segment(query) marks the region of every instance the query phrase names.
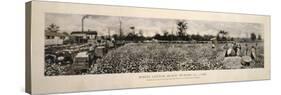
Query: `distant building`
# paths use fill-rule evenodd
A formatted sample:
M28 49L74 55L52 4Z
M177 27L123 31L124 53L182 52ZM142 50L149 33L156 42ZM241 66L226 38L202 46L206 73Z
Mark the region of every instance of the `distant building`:
M45 45L58 45L63 44L63 41L69 37L65 34L56 32L45 32Z
M97 32L96 31L92 31L88 30L89 31L80 32L82 31L74 31L71 33L71 37L72 37L75 43L86 43L89 41L87 40L96 39L97 35Z

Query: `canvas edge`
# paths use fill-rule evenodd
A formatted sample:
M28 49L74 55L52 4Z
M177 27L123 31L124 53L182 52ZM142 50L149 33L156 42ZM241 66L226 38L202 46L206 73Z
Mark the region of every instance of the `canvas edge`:
M32 84L31 77L31 18L32 20L31 16L32 6L32 1L30 1L25 3L25 92L31 94L32 92L31 82Z
M216 11L200 10L185 9L173 8L157 7L150 7L134 6L127 5L109 4L103 4L99 3L101 4L89 3L81 3L77 2L63 1L53 1L37 0L30 0L33 2L37 2L52 3L60 3L75 4L91 5L99 6L103 6L116 7L125 7L140 8L149 9L164 10L180 11L184 11L199 12L204 12L219 13L233 14L244 15L248 15L263 16L270 16L272 15L263 14L247 13L232 12L220 11Z

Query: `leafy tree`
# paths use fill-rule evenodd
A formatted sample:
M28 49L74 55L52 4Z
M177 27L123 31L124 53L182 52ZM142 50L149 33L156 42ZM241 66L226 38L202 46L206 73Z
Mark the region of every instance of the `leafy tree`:
M163 36L161 37L163 41L164 40L169 40L168 36L169 34L170 33L166 30L163 31Z
M198 34L194 35L195 34L191 35L191 39L193 40L200 41L205 40L202 38L204 37Z
M132 40L130 41L134 40L134 33L128 33L127 38L126 36L126 40Z
M221 29L218 33L217 38L217 40L222 41L227 41L226 35L227 37L228 33L229 32L222 30ZM221 35L223 36L220 36Z
M191 36L188 34L186 34L184 38L184 40L189 41L191 40Z
M120 35L116 34L115 35L114 33L112 37L116 40L121 40L121 39Z
M158 33L156 33L153 38L159 40L161 39L161 35Z
M143 34L143 30L139 30L139 31L138 35L139 33L138 40L142 42L143 42L144 39L145 41L145 38Z
M177 20L177 23L178 35L181 40L183 38L188 27L187 26L188 23L184 20L179 20L178 22Z
M251 40L254 41L257 39L256 34L255 33L251 33L250 36Z
M258 40L262 40L261 35L258 35Z
M50 24L47 28L47 30L45 31L52 32L56 32L61 31L59 29L60 27L55 24Z
M174 34L170 34L167 36L167 40L171 41L176 40L176 38Z
M167 32L169 31L164 31L163 36L167 37L169 33Z

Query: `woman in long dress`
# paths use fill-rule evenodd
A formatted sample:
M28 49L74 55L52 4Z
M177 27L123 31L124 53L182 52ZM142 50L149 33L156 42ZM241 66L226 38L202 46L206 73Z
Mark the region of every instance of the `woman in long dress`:
M251 52L251 57L254 61L256 58L256 48L253 46L252 45Z

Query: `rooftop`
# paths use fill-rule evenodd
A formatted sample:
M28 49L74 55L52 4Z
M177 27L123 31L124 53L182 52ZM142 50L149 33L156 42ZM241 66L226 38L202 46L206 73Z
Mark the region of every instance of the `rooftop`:
M80 34L93 35L97 35L97 31L87 31L81 32L83 31L74 31L70 33L73 34Z

